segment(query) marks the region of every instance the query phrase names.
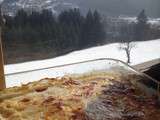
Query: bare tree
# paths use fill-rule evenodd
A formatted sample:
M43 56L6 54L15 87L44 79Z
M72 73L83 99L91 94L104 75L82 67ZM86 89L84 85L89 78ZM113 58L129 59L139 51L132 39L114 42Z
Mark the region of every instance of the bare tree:
M120 43L120 47L119 48L120 50L124 50L126 54L127 58L127 62L128 64L131 63L131 50L137 45L135 43L131 42L122 42L124 43Z

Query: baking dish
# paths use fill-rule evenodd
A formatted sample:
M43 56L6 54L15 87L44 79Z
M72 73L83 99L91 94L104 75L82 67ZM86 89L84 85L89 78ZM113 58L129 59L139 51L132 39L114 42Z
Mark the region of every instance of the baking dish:
M47 68L39 69L30 71L26 71L19 73L15 73L10 76L22 76L21 80L28 75L32 78L32 82L23 85L19 87L13 87L0 91L0 119L3 120L31 120L31 119L35 120L39 119L44 120L91 120L114 120L116 119L121 120L133 118L134 119L142 119L147 118L148 120L157 119L160 117L159 115L160 111L159 112L157 97L152 97L153 94L156 95L159 93L159 83L155 80L144 74L137 71L123 62L118 60L107 58L99 58L101 59L91 60L75 63ZM40 80L33 82L33 77L35 77L38 76ZM148 95L144 94L145 91Z
M122 74L126 76L132 75L133 79L133 83L134 82L146 92L152 95L153 94L159 94L160 84L158 81L145 74L138 71L132 67L128 65L124 62L116 59L108 58L100 58L98 59L90 60L74 63L69 64L61 65L45 68L37 69L28 71L24 71L16 73L8 74L5 76L11 81L8 81L11 87L13 87L14 83L15 82L10 80L13 78L16 79L17 84L19 87L22 83L24 84L28 84L26 83L30 82L45 78L50 78L63 76L69 74L83 74L95 71L117 71ZM133 76L134 74L134 78ZM13 86L12 84L13 82Z

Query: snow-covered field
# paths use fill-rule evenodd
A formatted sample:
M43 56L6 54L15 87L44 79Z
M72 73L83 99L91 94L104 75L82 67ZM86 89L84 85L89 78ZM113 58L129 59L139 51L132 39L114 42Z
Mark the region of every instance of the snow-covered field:
M125 52L123 50L119 50L119 43L115 43L113 44L112 44L96 47L91 48L83 50L73 52L69 54L55 58L51 59L36 61L23 63L17 64L5 65L6 83L7 87L10 87L20 85L24 83L27 83L32 81L41 79L45 77L52 77L53 73L51 70L46 70L27 72L27 73L12 75L8 75L10 74L18 72L27 71L37 69L45 68L59 65L77 62L94 59L101 58L113 58L121 60L125 62L127 60ZM160 39L156 39L158 40L154 40L142 42L135 42L136 46L132 49L131 54L131 65L139 64L140 63L154 59L160 58Z

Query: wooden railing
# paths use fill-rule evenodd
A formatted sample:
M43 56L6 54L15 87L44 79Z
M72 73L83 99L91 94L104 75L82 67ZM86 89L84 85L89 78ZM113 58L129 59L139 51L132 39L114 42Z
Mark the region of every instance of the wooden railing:
M1 90L5 88L6 88L5 82L4 69L4 63L3 55L3 51L2 47L3 49L2 45L1 34L1 27L0 30L0 90Z

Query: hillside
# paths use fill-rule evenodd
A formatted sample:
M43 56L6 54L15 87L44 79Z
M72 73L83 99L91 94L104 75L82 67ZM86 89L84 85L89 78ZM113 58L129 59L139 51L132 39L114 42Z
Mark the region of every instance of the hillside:
M9 75L9 74L18 72L27 71L38 69L41 69L64 64L77 62L81 61L94 59L99 58L113 58L121 60L125 62L126 60L126 56L124 52L119 50L119 43L115 43L113 44L112 44L96 47L91 48L79 51L76 51L66 55L51 59L42 60L23 63L17 64L5 65L6 83L8 88L9 87L19 85L21 85L21 83L26 83L30 82L29 80L33 81L36 80L47 77L52 77L53 73L50 71L45 69L40 71L28 72L23 74L13 75ZM143 62L155 59L160 58L160 39L156 39L158 40L154 40L142 42L135 42L136 46L133 49L131 53L131 65L135 65Z
M58 12L65 10L63 9L76 8L80 8L83 13L84 13L90 9L95 9L99 10L102 14L107 15L115 16L124 15L136 16L142 9L146 9L147 12L150 17L160 17L159 9L160 10L159 4L160 4L159 0L117 0L3 0L2 5L3 11L8 14L13 15L18 9L22 9L22 8L30 11L31 10L35 9L33 10L49 9L54 13L60 13Z

